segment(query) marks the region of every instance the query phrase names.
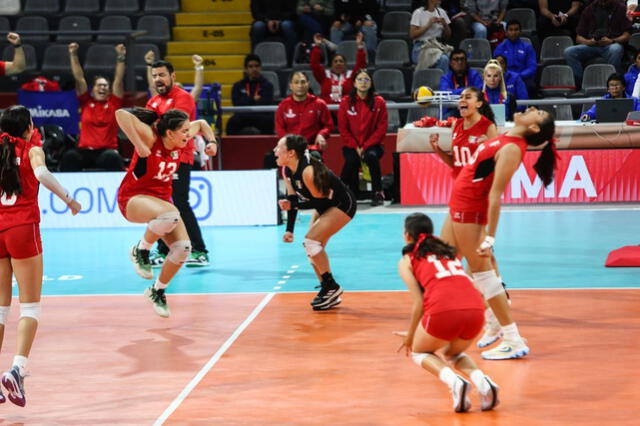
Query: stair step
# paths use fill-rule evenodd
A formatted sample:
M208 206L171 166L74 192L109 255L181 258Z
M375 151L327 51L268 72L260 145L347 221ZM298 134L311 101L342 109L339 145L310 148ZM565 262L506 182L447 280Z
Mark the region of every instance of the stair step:
M204 63L205 70L237 68L241 69L244 68L244 55L202 55ZM169 55L164 58L173 64L174 68L179 69L189 69L193 68L193 63L190 55Z
M253 20L250 12L245 11L243 12L231 12L209 13L178 13L175 15L177 27L178 26L209 25L217 25L244 24L248 25L252 24Z
M249 41L175 41L169 41L167 44L167 55L186 55L197 54L201 55L240 54L248 54L251 50L251 46Z
M173 40L178 41L248 41L249 37L250 25L234 25L232 26L218 26L214 27L210 26L189 26L173 27Z
M243 74L242 70L213 70L204 72L204 81L208 83L216 82L222 84L232 84L241 79L242 79ZM176 69L176 80L182 82L194 82L194 70L182 70Z
M208 1L200 0L181 0L181 10L184 12L208 12L231 11L246 11L250 10L250 0L212 0Z

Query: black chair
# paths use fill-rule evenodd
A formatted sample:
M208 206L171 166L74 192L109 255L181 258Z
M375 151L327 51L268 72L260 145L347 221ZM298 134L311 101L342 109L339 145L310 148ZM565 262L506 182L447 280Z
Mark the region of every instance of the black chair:
M140 9L138 0L105 0L104 8L103 11L107 14L133 14L137 13Z
M413 77L411 89L412 91L421 86L427 86L434 90L438 90L441 77L444 74L442 70L437 68L431 68L429 69L425 69L419 70L414 72Z
M64 10L65 14L97 14L100 10L100 0L66 0Z
M398 39L385 39L380 41L377 47L375 61L376 67L381 68L387 67L391 68L407 66L410 62L409 53L406 41Z
M412 14L406 11L391 11L384 14L383 22L380 34L382 38L401 39L409 39L409 30Z
M144 11L146 13L169 14L173 14L180 11L179 0L145 0Z
M160 45L163 45L171 39L171 34L169 21L165 16L151 15L147 15L140 18L137 23L136 30L143 30L147 31L147 34L137 38L137 41L141 43L152 43Z
M0 16L0 33L5 34L11 31L11 27L10 22L8 18L4 16Z
M132 31L132 26L129 16L114 15L107 15L102 18L99 25L99 31L108 31L121 30ZM115 44L124 42L126 37L124 34L119 35L111 34L98 34L96 41L100 43L111 43Z
M38 64L36 51L33 45L23 44L23 49L24 51L26 64L25 71L33 71L39 69ZM12 61L14 57L14 49L13 45L8 45L3 49L2 60L5 61Z
M44 52L42 67L42 72L61 73L71 73L71 68L68 50L68 46L63 44L52 44L47 46Z
M58 0L26 0L23 10L25 14L32 14L47 15L56 14L60 9L60 5Z
M287 67L287 58L284 44L280 42L262 42L255 45L254 53L260 57L262 62L262 67L265 69L278 70Z
M88 77L88 81L90 81L89 77L97 74L110 76L112 74L116 64L116 58L117 54L113 45L101 44L92 44L87 51L83 69Z
M404 97L406 93L404 75L400 70L394 69L378 69L373 74L372 78L377 92L383 97L398 98Z
M65 16L60 21L58 28L59 31L75 31L79 32L92 31L90 19L86 16ZM93 36L90 34L60 34L56 36L56 42L68 42L87 43L93 41Z
M31 35L26 33L33 31L49 31L49 27L48 20L42 16L21 16L16 23L15 32L19 33L23 42L38 42L43 43L49 41L49 35Z

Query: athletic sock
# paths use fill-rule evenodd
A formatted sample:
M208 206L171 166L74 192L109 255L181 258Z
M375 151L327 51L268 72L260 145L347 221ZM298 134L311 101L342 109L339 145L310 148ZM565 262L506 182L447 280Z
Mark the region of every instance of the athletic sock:
M13 362L13 366L18 366L20 374L23 378L26 374L27 362L28 361L27 357L20 355L15 355L14 358Z
M486 391L487 383L485 380L485 376L483 372L479 369L476 369L471 372L470 377L470 378L476 387L480 392L484 392Z
M450 367L445 367L440 371L439 376L440 380L447 384L449 388L452 388L456 380L457 376Z
M161 282L158 277L155 282L154 287L156 290L165 289L169 286L167 285L169 284Z
M511 323L511 324L504 326L501 327L503 332L503 336L505 340L513 341L517 341L522 340L515 322Z
M137 248L140 250L151 250L152 246L153 248L153 243L151 243L147 242L144 238L142 238L139 243Z
M326 272L321 275L322 281L322 283L333 284L331 285L336 285L335 281L331 273L332 272Z

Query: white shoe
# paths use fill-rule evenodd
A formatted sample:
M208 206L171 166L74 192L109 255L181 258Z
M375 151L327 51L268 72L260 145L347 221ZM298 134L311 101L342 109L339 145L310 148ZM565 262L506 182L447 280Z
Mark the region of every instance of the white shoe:
M530 350L523 339L516 341L509 341L505 339L502 344L490 350L484 351L481 353L482 359L493 360L500 360L521 358L527 355Z
M492 344L502 337L502 332L501 328L498 323L498 325L495 329L494 327L485 328L484 334L482 336L476 343L477 347L483 348Z
M450 390L452 396L453 402L453 407L454 411L460 413L469 411L471 407L471 402L468 396L469 391L471 386L470 382L461 377L462 376L457 375L453 386Z
M499 388L486 374L484 378L485 382L485 389L482 390L478 389L479 395L480 393L481 410L484 411L492 410L494 408L499 404L499 400L498 396Z

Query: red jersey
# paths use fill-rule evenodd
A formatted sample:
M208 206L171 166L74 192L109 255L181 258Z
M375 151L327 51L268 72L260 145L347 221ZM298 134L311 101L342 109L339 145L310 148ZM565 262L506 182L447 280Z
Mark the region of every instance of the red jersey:
M308 94L306 100L299 102L294 100L292 94L279 103L275 116L275 126L277 137L280 138L288 134L298 134L303 136L307 140L309 144L314 144L316 136L320 134L327 140L333 127L333 120L325 102L314 95Z
M189 93L175 85L166 95L156 95L147 101L146 108L156 112L159 116L171 109L178 109L188 114L190 122L196 120L196 105L194 100ZM192 138L180 152L180 162L189 164L193 164L194 160L194 154L195 146Z
M472 281L465 272L462 264L459 259L452 260L444 258L439 258L432 254L428 254L425 258L416 259L414 254L410 254L411 263L414 276L424 290L423 308L425 314L434 314L453 310L476 309L484 310L483 298L473 285Z
M457 119L454 125L452 133L453 177L455 179L465 165L467 165L480 144L477 139L485 135L489 127L494 123L482 114L480 120L468 129L464 129L464 118Z
M130 165L118 191L118 201L121 203L136 195L147 195L156 197L171 202L173 174L177 172L179 164L179 150L169 150L165 148L160 137L158 137L151 149L151 154L145 158L140 158L135 151Z
M38 144L26 141L20 138L15 138L15 142L14 146L22 188L22 194L9 196L0 190L0 231L21 225L40 222L40 212L38 204L38 199L39 183L34 174L29 157L29 151Z
M118 143L117 138L118 132L118 126L115 116L115 111L122 107L122 99L114 95L110 95L105 101L97 101L90 96L89 92L86 92L78 97L81 110L80 124L81 122L78 147L85 149L118 149Z
M338 75L323 67L321 63L321 53L319 47L315 46L311 49L310 58L310 66L314 76L321 88L321 96L324 101L329 104L336 104L340 102L342 98L350 93L353 85L353 80L355 76L355 71L366 68L366 54L365 49L357 49L356 62L353 71L349 70L344 74Z
M495 138L481 144L477 149L469 164L465 166L455 180L449 205L452 210L464 212L486 212L488 208L488 196L494 179L495 159L496 153L504 146L510 143L516 144L520 149L522 153L522 161L527 148L527 142L522 138L509 136L502 134Z
M369 107L366 102L356 95L354 105L350 106L350 96L345 96L340 104L338 115L338 125L343 144L347 147L355 149L359 147L366 149L374 145L381 145L387 130L388 116L385 100L379 96L374 97L373 112Z
M5 74L5 61L0 61L0 76L4 76Z

